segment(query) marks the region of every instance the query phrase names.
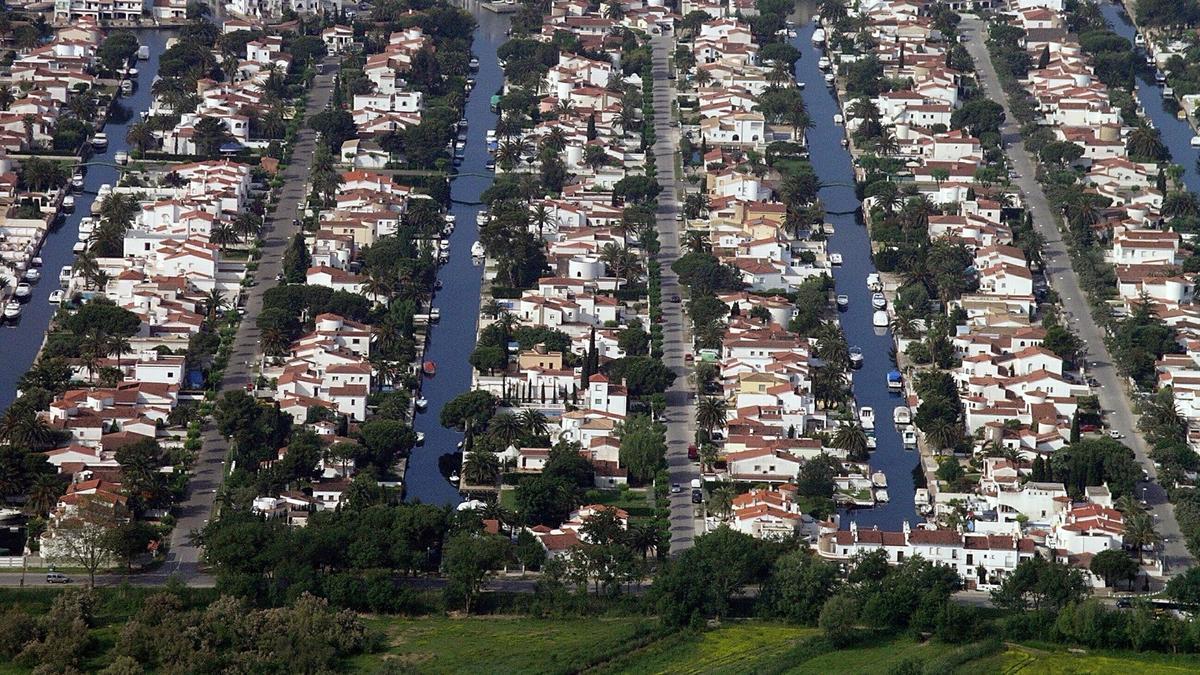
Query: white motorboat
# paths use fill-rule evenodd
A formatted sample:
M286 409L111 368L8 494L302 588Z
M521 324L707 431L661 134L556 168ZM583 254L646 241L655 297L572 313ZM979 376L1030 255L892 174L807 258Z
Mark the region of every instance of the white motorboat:
M887 490L881 489L875 490L875 497L876 501L884 503L888 502L890 498L888 494Z
M855 368L861 367L864 361L864 355L860 347L854 346L849 349L849 358L851 366Z
M425 440L425 433L423 432L416 432L416 437L418 445L419 444L423 444Z
M440 239L438 242L439 249L444 250L448 250L450 247L450 241L447 239Z
M867 430L871 430L874 429L875 423L875 416L873 408L869 406L863 406L859 412L859 420L862 427Z
M148 60L150 57L150 53L149 46L143 45L139 46L137 54L139 60Z
M849 300L848 296L844 294L839 294L836 298L836 302L839 309L844 309L848 308Z
M84 176L81 172L77 172L72 176L71 183L72 187L77 190L81 190L84 186Z
M476 213L476 222L478 226L482 226L486 224L488 220L488 215L487 211L482 210Z
M885 309L887 305L887 301L886 298L882 292L876 292L872 294L872 306L876 309Z
M51 304L58 304L62 303L65 298L65 290L57 289L52 291L47 301Z
M87 242L91 237L92 231L88 230L86 231L81 229L78 233L77 237L79 242Z
M917 436L915 430L911 428L906 428L901 432L902 444L906 447L915 447L917 444Z
M1162 88L1162 98L1167 99L1172 98L1174 93L1172 87L1167 86Z
M458 473L452 473L448 478L451 483L456 484L460 482L460 477Z
M31 283L35 283L40 280L41 274L39 270L35 267L31 267L24 272L23 276L24 280Z
M3 316L7 319L17 319L21 315L22 307L17 301L10 301L4 306Z
M842 125L844 121L844 117L840 114L835 114L833 117L834 125Z
M440 308L436 307L432 307L429 313L430 321L435 323L440 321Z
M1194 148L1200 148L1200 136L1193 136L1190 141L1190 146Z
M120 86L120 90L121 94L125 96L129 96L133 93L134 87L132 80L123 80Z
M888 484L886 474L882 471L877 471L871 474L871 480L873 485L878 488L886 488Z
M877 448L877 440L875 436L867 436L867 448L873 450Z
M906 406L898 406L893 409L893 421L896 426L906 426L911 424L911 410Z
M843 264L843 258L841 254L837 253L832 253L829 255L830 263L835 266L839 266Z
M875 328L886 328L889 324L889 318L887 312L883 310L874 312L872 321Z
M75 206L75 200L73 196L68 195L63 198L62 202L62 206L65 211L70 212L74 210Z
M827 85L832 86L835 81L835 76L831 73L827 73L824 75L824 79Z
M818 65L819 69L823 70L827 70L831 65L831 60L827 57L823 56L818 59Z
M134 78L138 77L139 72L137 68L131 67L126 70L127 77Z
M482 243L477 241L472 245L471 252L472 257L476 258L480 258L484 257L485 253L484 247Z
M877 273L870 273L867 275L866 284L868 289L872 291L879 291L882 287L879 274Z
M428 400L424 397L420 397L415 400L415 406L417 410L425 410L428 405Z
M42 267L44 263L43 258L34 256L30 261L30 265L34 267Z
M100 150L107 148L108 142L107 135L103 132L97 132L91 140L91 144L95 149Z
M813 33L811 40L813 45L821 45L825 43L826 39L826 34L823 28L817 28Z
M476 58L471 58L469 62L469 68L472 70L478 70L480 66L480 61Z
M114 156L114 160L117 164L124 165L129 162L129 154L124 151L118 151Z
M73 253L78 254L86 251L87 247L87 243L83 241L79 241L74 244L72 248Z
M30 296L32 289L31 285L26 282L21 282L14 288L14 297L20 299L24 299Z
M73 275L73 270L72 266L68 265L61 268L59 275L59 281L61 286L66 287L70 282Z

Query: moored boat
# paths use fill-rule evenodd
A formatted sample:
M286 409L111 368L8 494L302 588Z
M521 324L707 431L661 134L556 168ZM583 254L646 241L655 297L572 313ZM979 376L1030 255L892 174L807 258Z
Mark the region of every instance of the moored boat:
M435 375L437 370L436 365L433 361L425 361L422 365L422 370L427 376L431 376Z

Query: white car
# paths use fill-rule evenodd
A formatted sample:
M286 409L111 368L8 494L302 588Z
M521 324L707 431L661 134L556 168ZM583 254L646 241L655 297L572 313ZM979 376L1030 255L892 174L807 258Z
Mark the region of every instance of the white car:
M1115 439L1120 439L1125 436L1119 431L1115 429L1110 429L1108 432L1109 437Z

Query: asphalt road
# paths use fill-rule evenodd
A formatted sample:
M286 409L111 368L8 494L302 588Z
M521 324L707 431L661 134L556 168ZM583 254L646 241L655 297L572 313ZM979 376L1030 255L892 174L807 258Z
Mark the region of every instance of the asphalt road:
M680 221L675 220L680 208L674 164L678 149L678 130L673 125L672 104L675 99L674 85L669 78L669 54L674 42L670 36L652 37L656 145L653 150L658 172L657 179L662 187L657 214L657 225L661 247L658 259L662 266L662 283L664 334L664 362L678 377L666 393L667 461L671 483L681 485L681 492L670 495L671 553L676 554L690 547L703 526L699 505L692 504L690 482L700 477L699 465L687 458L687 448L695 439L695 405L690 395L689 371L683 355L691 350L691 340L688 334L682 303L671 302L672 296L683 296L683 290L670 266L680 255Z
M966 46L975 62L981 84L988 98L1003 103L1007 119L1001 130L1004 146L1018 177L1013 180L1024 195L1033 216L1035 225L1046 241L1043 257L1047 279L1059 295L1072 328L1086 346L1088 371L1101 385L1095 390L1110 427L1124 435L1123 442L1133 450L1138 461L1153 480L1138 484L1139 497L1144 496L1156 523L1160 535L1166 539L1163 553L1168 573L1189 566L1192 561L1165 490L1155 481L1156 471L1147 454L1147 444L1137 429L1136 419L1122 377L1118 372L1104 342L1104 333L1093 319L1087 302L1046 196L1036 178L1035 165L1029 153L1024 150L1017 121L1011 111L986 48L986 23L980 19L964 17L960 29L967 39Z
M231 354L221 387L221 392L244 390L253 378L251 366L259 356L260 334L255 319L261 311L266 290L275 286L287 245L298 229L292 222L300 218L316 140L316 133L305 125L299 132L290 162L283 173L284 182L279 202L273 214L266 219L255 285L244 290L243 318L236 333ZM201 550L192 540L191 533L204 527L212 515L216 493L224 478L224 463L230 444L217 430L214 422L209 418L202 427L202 445L188 485L188 491L178 510L179 514L160 581L164 583L168 576L174 573L193 585L193 581L203 578L199 568ZM306 104L306 119L326 108L331 98L334 76L332 72L315 76ZM336 64L339 59L331 56L324 60L323 65ZM135 578L151 579L153 575Z

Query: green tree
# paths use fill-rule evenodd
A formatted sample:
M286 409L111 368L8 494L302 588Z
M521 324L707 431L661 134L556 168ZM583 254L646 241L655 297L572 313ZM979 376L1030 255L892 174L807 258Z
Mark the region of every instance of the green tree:
M466 613L470 613L473 600L481 593L483 584L490 575L500 568L504 561L509 547L508 540L498 536L465 532L461 532L450 537L445 544L442 567L447 578L446 594L449 599L461 602Z

